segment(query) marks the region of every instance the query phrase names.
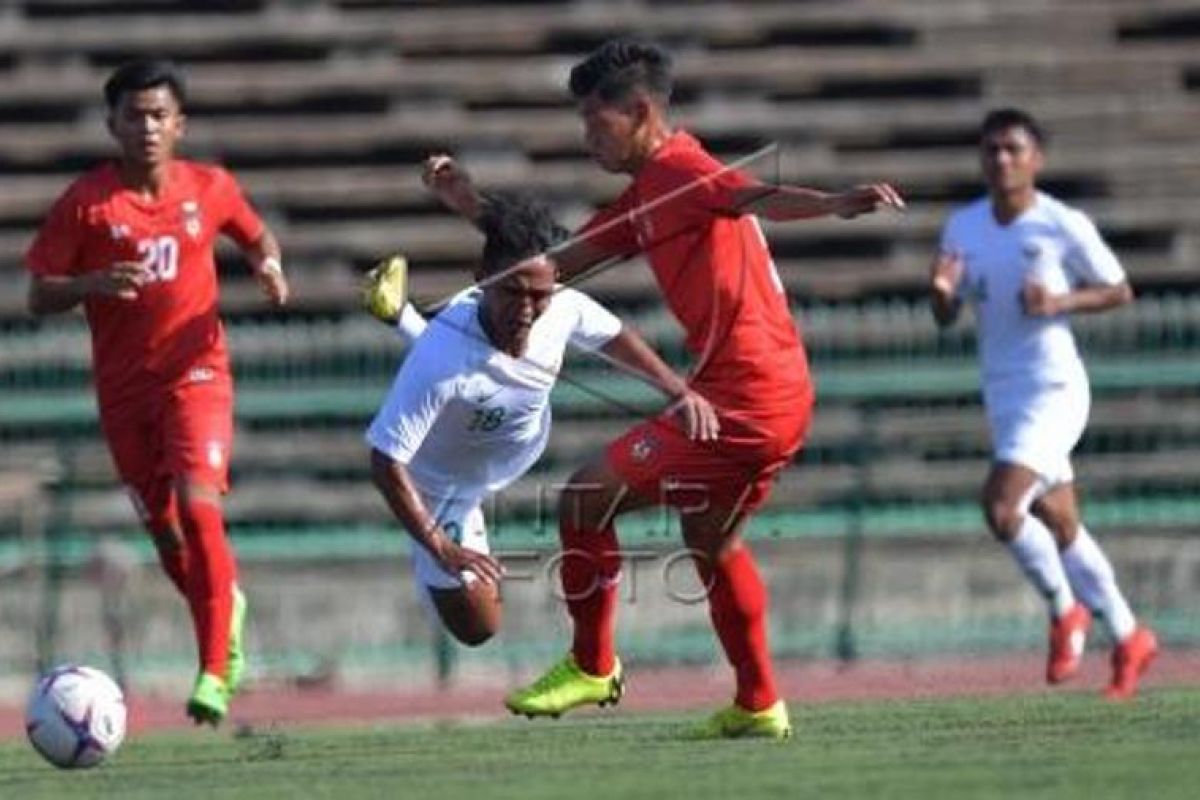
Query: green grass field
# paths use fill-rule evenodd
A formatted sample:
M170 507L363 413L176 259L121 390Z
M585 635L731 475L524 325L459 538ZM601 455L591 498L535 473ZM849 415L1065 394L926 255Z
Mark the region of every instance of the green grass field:
M0 744L0 797L13 800L41 798L338 798L524 799L709 798L740 800L753 797L956 798L1195 798L1200 788L1200 689L1151 692L1130 705L1102 704L1092 693L989 699L871 702L793 706L797 737L787 742L692 742L680 735L695 718L607 714L552 721L406 726L343 730L312 728L267 731L240 737L203 732L140 737L128 742L112 763L90 771L67 773L48 768L22 741Z

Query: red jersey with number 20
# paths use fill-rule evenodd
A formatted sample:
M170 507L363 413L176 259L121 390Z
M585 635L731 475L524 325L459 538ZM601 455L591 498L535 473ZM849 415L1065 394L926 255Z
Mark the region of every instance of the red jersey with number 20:
M813 396L805 350L788 307L786 294L755 216L733 211L735 191L755 184L748 177L719 163L690 134L678 130L660 147L613 204L600 211L583 229L602 250L611 254L645 253L670 309L685 329L687 349L698 359L690 381L693 387L725 412L773 415L808 412Z
M139 261L153 276L134 300L90 295L83 303L92 335L95 380L100 404L116 402L149 386L172 382L194 366L228 368L223 330L218 315L218 288L213 246L219 233L225 233L245 248L260 239L265 227L230 173L219 167L178 160L171 163L162 195L152 200L122 184L115 162L98 166L77 179L54 204L26 255L27 269L39 276L73 276L109 268L119 261Z

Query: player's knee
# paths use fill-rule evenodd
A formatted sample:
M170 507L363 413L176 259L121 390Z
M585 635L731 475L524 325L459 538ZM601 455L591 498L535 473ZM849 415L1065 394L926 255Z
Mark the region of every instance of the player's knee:
M699 530L693 527L685 527L683 533L684 543L692 554L693 562L702 575L706 569L710 569L722 559L724 555L740 545L739 540L735 537L728 537L715 532Z
M150 535L156 546L161 549L182 546L182 539L178 509L173 502L156 502L137 505L137 510L145 529Z
M568 483L561 492L558 505L558 519L560 530L571 531L592 527L596 522L595 503L590 495L595 492L595 488L577 481L575 476Z
M159 552L173 553L184 548L184 538L177 517L164 517L146 522L153 544Z
M485 625L481 625L455 631L451 631L457 641L466 646L471 647L479 647L491 640L498 631L490 628Z
M627 496L629 491L625 484L605 466L594 462L579 469L573 474L562 489L558 504L558 519L561 531L575 531L602 527L609 523Z
M1051 533L1060 549L1069 548L1075 541L1080 523L1077 517L1065 515L1048 518L1038 515L1040 519Z
M993 536L999 541L1006 542L1010 541L1016 537L1020 529L1025 513L1017 504L1002 499L985 497L982 503L983 513L989 529Z
M502 619L502 606L495 588L476 583L463 590L433 590L432 597L444 627L457 641L466 646L477 647L484 644L494 637L499 630Z
M202 479L189 476L179 476L175 482L175 491L177 495L179 504L184 507L199 503L220 507L222 503L223 492L217 484L210 480Z
M1051 532L1060 547L1065 548L1074 542L1081 521L1076 510L1063 504L1045 503L1036 503L1033 508L1033 512L1038 518Z
M452 620L448 619L443 619L447 629L458 642L469 647L478 647L488 642L499 632L499 614L479 614L475 615L457 617Z

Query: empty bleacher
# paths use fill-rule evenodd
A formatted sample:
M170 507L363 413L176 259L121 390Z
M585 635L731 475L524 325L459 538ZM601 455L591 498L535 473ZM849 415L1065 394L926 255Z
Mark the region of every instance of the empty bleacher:
M564 81L579 55L611 35L637 33L662 39L677 55L676 116L730 160L775 140L779 156L751 166L759 175L832 188L881 177L899 183L913 203L906 215L768 226L769 235L817 365L823 400L804 468L784 479L777 506L850 508L865 492L880 502L969 502L985 467L986 449L971 360L972 337L964 330L939 335L926 315L920 291L941 222L950 208L980 192L973 144L976 126L986 108L1012 102L1043 118L1052 136L1046 187L1091 212L1118 249L1143 297L1130 311L1078 323L1097 385L1093 429L1081 448L1080 471L1098 499L1181 496L1200 491L1200 470L1188 455L1200 436L1200 409L1187 353L1200 333L1200 299L1192 272L1200 245L1200 94L1197 5L1179 0L1020 0L1004 3L875 0L709 3L652 0L472 3L305 0L225 0L205 4L19 0L0 12L0 163L6 186L0 197L0 438L4 470L47 464L67 524L82 531L129 528L133 519L112 479L90 406L86 336L77 317L34 323L24 317L20 258L43 211L76 173L109 153L98 89L111 66L132 55L169 53L188 67L192 90L186 153L233 167L283 242L297 297L290 312L268 315L235 255L223 254L224 295L239 382L239 429L230 520L240 526L384 525L387 513L368 485L360 434L403 352L384 329L356 311L357 278L378 256L402 248L414 263L413 290L422 298L442 297L463 284L480 239L468 226L444 214L419 185L419 159L438 149L458 152L484 185L530 190L556 201L571 221L614 195L622 182L588 165ZM556 437L534 483L558 480L629 418L596 396L601 391L652 409L654 399L586 362L576 363L560 393ZM677 329L654 300L651 276L636 262L597 277L587 287L631 319L677 362L683 359ZM514 504L533 503L534 488L516 488Z

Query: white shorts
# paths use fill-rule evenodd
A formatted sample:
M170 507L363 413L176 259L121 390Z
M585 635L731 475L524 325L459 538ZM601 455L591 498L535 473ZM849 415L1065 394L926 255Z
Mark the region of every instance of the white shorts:
M423 496L428 508L448 535L463 548L486 554L490 552L483 513L478 498L462 501L441 501ZM478 579L474 572L464 571L457 575L447 572L428 550L414 541L412 551L412 563L417 583L427 588L448 589L458 589Z
M1084 432L1090 410L1090 392L1086 379L1040 385L1025 381L1010 382L988 387L985 399L995 461L1021 465L1037 473L1048 488L1072 482L1074 478L1070 455Z

